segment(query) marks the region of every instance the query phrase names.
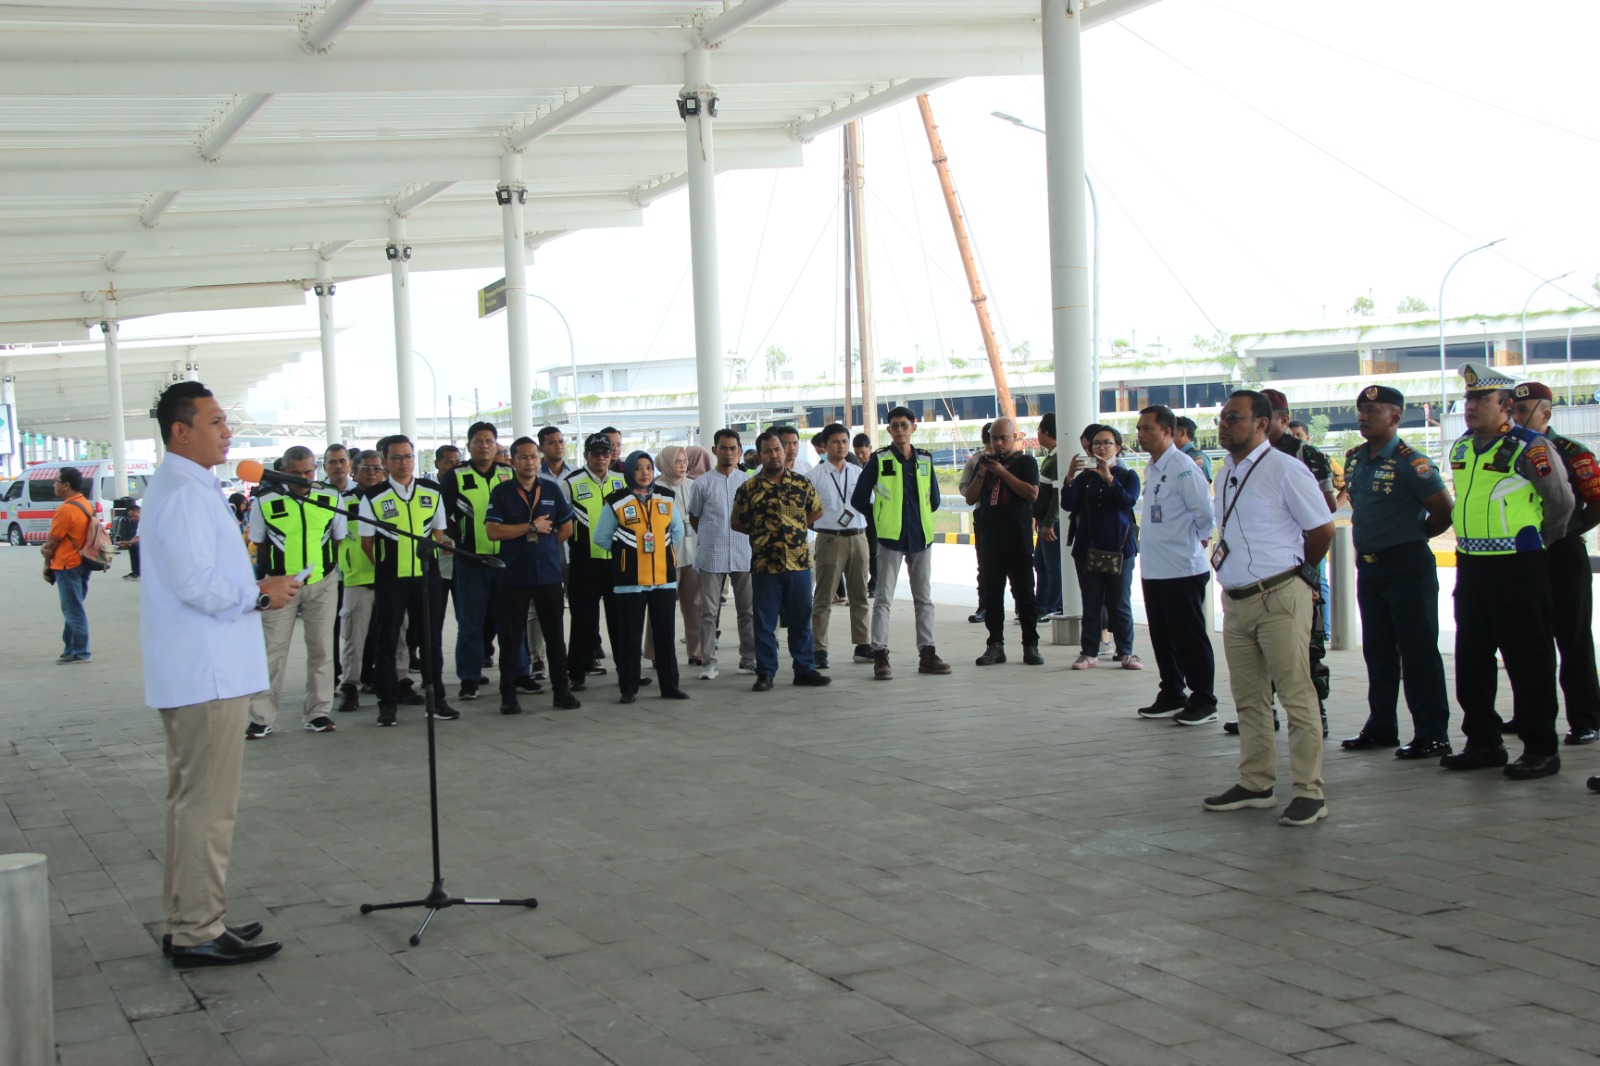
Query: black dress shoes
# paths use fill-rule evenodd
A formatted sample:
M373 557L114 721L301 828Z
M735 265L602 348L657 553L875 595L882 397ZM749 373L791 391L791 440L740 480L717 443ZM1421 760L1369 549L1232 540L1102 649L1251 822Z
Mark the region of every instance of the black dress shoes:
M661 693L662 698L678 700L688 700L692 697L688 693L680 688L664 689Z
M174 946L171 950L171 957L176 968L185 969L209 966L223 966L254 962L270 957L282 949L282 942L274 941L252 943L242 939L228 931L213 940L190 947Z
M763 673L757 673L756 678L751 690L759 692L770 691L773 687L773 679L771 675Z
M636 694L629 692L623 692L619 698L619 702L625 704L631 704L636 702Z
M1400 743L1398 737L1377 737L1363 732L1355 736L1341 741L1341 747L1346 750L1360 751L1398 747Z
M1503 772L1506 777L1513 780L1530 780L1554 775L1559 772L1561 764L1559 755L1553 754L1541 756L1525 753L1505 766Z
M793 684L798 686L821 687L831 683L831 678L814 669L794 674Z
M1590 791L1600 792L1600 776L1592 776L1587 779L1586 786Z
M1224 723L1223 729L1226 734L1236 736L1239 732L1239 726L1237 721ZM1275 732L1281 731L1281 720L1275 712L1273 722Z
M1592 744L1600 740L1600 730L1592 729L1585 730L1571 730L1565 734L1564 743L1570 746L1576 746Z
M264 930L262 923L258 922L252 922L239 926L227 926L225 931L246 942L253 941L259 937ZM162 952L164 956L170 957L173 951L171 934L164 934L162 938Z
M1461 752L1443 756L1438 764L1443 768L1449 770L1471 770L1504 767L1508 761L1508 754L1504 746L1484 747L1474 747L1469 745Z
M1425 741L1421 740L1414 740L1400 747L1394 752L1395 758L1413 760L1448 755L1452 753L1452 746L1448 741L1444 740Z

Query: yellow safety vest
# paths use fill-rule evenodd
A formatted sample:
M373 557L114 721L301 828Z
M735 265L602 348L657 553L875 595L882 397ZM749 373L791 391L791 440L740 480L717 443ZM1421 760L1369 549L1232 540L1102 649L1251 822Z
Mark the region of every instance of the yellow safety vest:
M1527 449L1532 434L1515 425L1482 453L1476 451L1471 433L1462 437L1451 447L1450 462L1456 495L1451 517L1459 552L1470 555L1501 555L1544 550L1540 531L1543 515L1542 501L1530 482L1515 469Z
M270 576L295 575L309 568L305 584L315 584L334 571L336 566L333 526L338 514L338 495L330 489L312 489L305 501L286 492L274 490L261 494L256 505L266 527L266 541L259 547L266 552L261 562L261 571Z
M577 560L587 556L594 559L611 559L612 553L608 550L600 548L593 543L592 533L606 500L612 493L626 488L626 481L620 474L608 471L601 480L596 480L587 467L580 467L564 480L575 511L574 531L570 542L571 558Z
M617 526L612 549L617 585L651 587L673 583L677 580L676 553L669 543L669 532L676 500L656 489L644 500L626 487L607 497L605 503L615 514Z
M871 459L877 471L877 479L873 499L873 519L876 536L882 540L896 541L901 539L903 519L904 467L892 445L874 452ZM916 463L915 481L924 542L932 543L934 523L928 488L934 475L930 453L913 448L913 458ZM883 494L876 490L880 486L887 491Z
M390 480L385 480L368 496L374 517L417 536L431 537L435 514L442 508L442 490L438 483L428 479L417 478L412 482L410 499L403 498ZM374 527L375 579L392 580L419 577L424 574L415 541L408 537L398 537L381 528Z
M490 493L496 485L514 478L512 467L494 463L487 474L482 474L470 465L457 467L445 475L444 486L453 503L453 513L448 515L455 542L463 550L482 555L493 555L499 553L500 543L490 540L486 534L484 518L487 511Z
M372 562L362 548L356 525L359 518L359 504L365 489L353 488L340 495L340 502L345 512L349 529L348 537L339 543L338 562L345 587L365 587L373 584L375 570Z

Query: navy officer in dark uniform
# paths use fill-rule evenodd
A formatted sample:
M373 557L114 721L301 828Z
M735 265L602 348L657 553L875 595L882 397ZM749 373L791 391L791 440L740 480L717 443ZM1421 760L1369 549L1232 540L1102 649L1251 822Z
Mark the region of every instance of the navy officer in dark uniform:
M1439 646L1438 577L1429 539L1450 528L1452 501L1439 469L1397 435L1405 400L1399 390L1371 384L1357 396L1358 428L1365 443L1347 451L1345 466L1356 558L1356 595L1363 633L1362 649L1368 672L1368 718L1358 735L1341 742L1346 750L1396 748L1396 758L1413 759L1450 755L1448 694ZM1400 746L1396 708L1402 681L1414 729L1412 741Z

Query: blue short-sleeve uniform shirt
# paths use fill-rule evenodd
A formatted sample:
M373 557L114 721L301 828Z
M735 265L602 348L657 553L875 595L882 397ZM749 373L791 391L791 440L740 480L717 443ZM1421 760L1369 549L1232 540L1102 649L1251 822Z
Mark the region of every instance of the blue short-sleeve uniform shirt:
M1386 443L1375 458L1364 443L1346 454L1346 480L1352 512L1352 530L1354 545L1358 552L1371 553L1427 540L1425 525L1426 514L1421 501L1446 488L1444 480L1436 465L1396 436Z
M507 525L522 525L542 516L550 517L553 531L574 517L573 509L559 483L541 474L536 479L532 490L524 491L516 479L502 482L491 491L484 521ZM562 551L557 536L552 532L533 541L523 539L500 541L500 557L506 565L500 579L510 585L524 587L558 584L562 581Z

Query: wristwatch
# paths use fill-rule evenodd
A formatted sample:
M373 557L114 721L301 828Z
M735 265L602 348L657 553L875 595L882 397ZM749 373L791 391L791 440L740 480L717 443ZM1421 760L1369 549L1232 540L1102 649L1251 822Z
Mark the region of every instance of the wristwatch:
M254 609L260 613L270 608L271 601L271 597L267 594L263 592L258 595Z

